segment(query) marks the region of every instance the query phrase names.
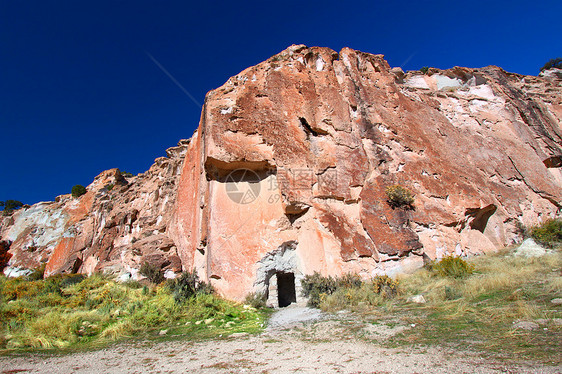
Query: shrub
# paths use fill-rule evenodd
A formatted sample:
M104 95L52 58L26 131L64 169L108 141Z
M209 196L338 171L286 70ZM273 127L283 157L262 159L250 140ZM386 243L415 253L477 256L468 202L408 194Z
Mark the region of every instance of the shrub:
M391 298L397 295L399 288L398 289L399 283L395 280L386 275L377 276L372 279L370 283L372 288L374 292L381 295L385 298Z
M530 230L530 234L533 239L542 244L549 247L553 247L557 243L562 241L562 219L552 219L546 221L539 226L535 227Z
M362 286L363 282L361 278L358 274L350 273L346 273L348 274L345 274L341 277L336 278L336 287L339 288L358 288Z
M549 60L540 70L541 72L547 70L554 68L557 68L562 69L562 58L560 57Z
M414 195L407 189L399 185L394 185L386 188L385 192L386 192L388 199L387 201L391 207L396 208L402 207L411 209L413 207L414 199Z
M44 284L40 281L37 280L33 281L27 281L23 278L10 278L5 281L2 288L0 292L3 297L7 301L18 300L16 299L32 298L36 296L42 292L44 288Z
M249 305L257 309L261 309L266 307L266 303L267 301L265 293L254 293L252 292L247 295L244 302L245 305Z
M377 276L366 282L362 280L357 274L347 274L343 276L335 279L336 289L332 292L327 292L321 293L317 306L324 310L329 311L358 307L364 308L369 305L372 306L381 304L397 295L399 291L398 282L385 275L381 276ZM324 278L316 283L321 283L326 280Z
M430 67L426 66L423 67L419 69L421 70L419 70L421 73L425 75L428 74Z
M140 271L139 269L140 274L141 274L147 277L149 281L155 284L159 284L163 282L164 278L162 270L156 266L151 264L147 262L144 262L141 266Z
M337 288L337 282L332 276L324 277L319 272L315 272L311 275L306 275L301 282L301 284L304 296L309 298L308 305L312 307L318 307L323 299L328 295L332 294Z
M85 187L81 185L76 185L72 187L71 193L74 198L77 198L85 194L87 191Z
M178 278L174 279L169 282L169 287L177 303L181 303L193 297L198 294L212 294L214 291L211 285L205 282L200 280L194 268L194 270L190 272L183 272Z
M33 281L34 280L39 280L43 279L46 266L46 263L42 263L38 268L34 269L32 273L27 276L29 280Z
M4 215L8 215L12 213L15 210L22 208L25 205L21 202L16 200L7 200L5 201L0 201L0 207L3 207L3 213Z
M444 257L438 262L433 262L427 265L428 269L434 274L444 277L463 278L472 274L474 270L474 265L470 264L462 258L453 255Z

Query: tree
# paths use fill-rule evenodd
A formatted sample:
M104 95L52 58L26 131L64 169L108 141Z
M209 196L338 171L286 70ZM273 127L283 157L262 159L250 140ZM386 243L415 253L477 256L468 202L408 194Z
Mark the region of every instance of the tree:
M84 195L87 191L85 187L81 185L76 185L72 187L71 193L74 198L80 197L80 196Z
M557 57L559 58L552 59L547 62L540 70L541 72L547 70L554 68L562 69L562 59L561 57Z
M21 202L16 200L8 200L4 201L0 201L0 207L3 207L4 214L9 214L13 212L15 210L19 209L25 205Z

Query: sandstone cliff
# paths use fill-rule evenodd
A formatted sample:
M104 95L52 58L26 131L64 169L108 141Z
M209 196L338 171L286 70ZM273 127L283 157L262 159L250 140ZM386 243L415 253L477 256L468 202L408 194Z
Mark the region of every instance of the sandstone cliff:
M137 176L123 176L119 170L113 169L102 172L87 188L87 193L76 200L69 195L58 196L55 202L42 202L16 212L11 216L3 217L0 226L1 239L10 244L11 259L5 273L18 275L46 264L45 276L63 272L79 272L89 274L100 271L121 276L123 280L136 275L141 264L146 261L167 270L181 271L181 264L175 244L165 233L173 213L177 191L176 187L181 171L188 141L182 139L177 146L166 150L167 157L158 158L148 171Z
M275 293L278 274L293 274L298 292L299 278L315 271L330 275L356 271L365 277L408 270L422 265L425 258L436 258L448 253L471 255L497 249L521 240L520 225L531 225L560 214L562 199L562 88L559 74L536 77L508 73L494 66L480 69L456 68L443 71L431 68L427 75L390 68L381 55L372 55L345 48L341 52L295 45L258 65L245 70L206 96L199 127L189 142L184 141L142 176L125 179L115 170L101 173L78 201L64 195L56 203L41 203L3 219L0 238L11 242L10 269L33 267L47 261L47 275L62 271L109 271L124 277L135 276L142 261L149 261L171 271L194 268L225 296L240 299L253 290ZM387 203L386 186L401 185L416 194L412 209L393 208Z

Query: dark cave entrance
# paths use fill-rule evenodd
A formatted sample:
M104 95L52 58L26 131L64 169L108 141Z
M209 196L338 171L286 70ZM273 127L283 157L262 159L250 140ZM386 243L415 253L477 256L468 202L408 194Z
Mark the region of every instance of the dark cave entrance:
M279 307L285 307L296 301L295 278L294 273L283 273L279 272L275 275L277 275L278 299L278 303Z

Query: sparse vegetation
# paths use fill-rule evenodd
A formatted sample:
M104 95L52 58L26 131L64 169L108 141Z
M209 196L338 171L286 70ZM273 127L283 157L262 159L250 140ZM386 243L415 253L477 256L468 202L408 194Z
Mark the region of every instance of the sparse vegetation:
M163 282L165 280L164 275L161 269L158 267L148 262L143 262L139 270L139 273L144 276L151 282L155 284L159 284Z
M562 308L550 301L562 297L562 247L558 246L552 253L536 258L514 257L509 249L500 252L467 259L449 256L431 264L410 275L404 275L396 280L383 276L358 284L354 282L339 283L336 278L324 277L317 273L305 278L303 286L313 297L313 304L325 311L334 311L346 309L356 312L360 321L387 326L402 326L400 331L387 340L385 344L390 347L415 345L421 347L435 345L448 349L465 349L494 358L539 361L544 363L558 365L562 364L562 356L558 355L562 348ZM532 326L529 330L518 327L520 322ZM357 336L366 339L362 329L357 329Z
M429 71L430 67L426 66L423 67L419 69L421 70L419 70L422 74L427 75Z
M308 305L312 307L318 307L323 300L324 300L326 296L332 294L337 288L336 280L332 276L323 277L319 272L315 272L311 275L306 275L301 282L302 289L303 291L303 295L308 298Z
M548 247L552 247L558 243L562 242L562 219L552 219L546 221L542 224L529 230L531 237L538 242Z
M385 191L388 199L387 201L390 206L394 208L404 208L409 209L413 208L414 199L414 195L406 188L399 185L395 185L387 187Z
M7 200L5 201L0 201L0 208L2 208L3 214L6 215L12 214L15 211L25 206L22 202L15 200Z
M562 58L560 57L549 60L540 70L541 72L547 70L554 68L562 69Z
M87 191L85 187L81 185L76 185L72 187L71 192L72 196L75 198L77 198L85 194Z
M249 305L257 309L261 309L266 308L266 301L267 303L266 295L263 293L249 293L246 297L244 303L245 305Z
M325 277L316 272L311 275L305 276L301 284L303 288L303 295L308 298L308 305L314 307L319 307L324 310L336 310L364 303L371 305L377 305L384 300L391 298L397 295L398 291L398 283L387 276L377 276L369 281L363 281L358 274L346 274L341 277L333 277L329 276Z
M440 261L430 263L426 266L429 271L436 275L443 277L464 278L472 274L474 270L474 265L459 257L450 255L452 256L444 256Z
M421 270L411 275L406 275L399 278L400 291L397 297L385 300L377 299L363 291L361 304L355 302L358 292L352 293L347 298L340 295L337 301L320 304L327 310L338 309L347 302L347 308L360 312L367 318L381 324L408 326L405 330L385 343L392 347L415 344L421 346L438 345L445 348L472 350L484 355L505 359L526 359L557 365L562 364L562 326L558 323L562 317L562 308L551 303L551 299L562 298L562 283L560 273L562 266L562 252L559 247L554 253L536 258L513 257L508 250L495 254L479 256L472 259L465 265L455 257ZM532 330L517 328L517 324L523 320L536 325ZM425 302L417 304L408 300L415 295L423 295ZM336 292L327 299L335 297Z
M80 275L50 277L44 280L31 281L23 278L10 278L0 277L0 350L9 351L34 348L64 348L96 346L130 336L156 337L161 329L167 329L167 336L198 338L212 337L237 332L256 332L262 330L264 315L252 308L228 301L214 295L201 292L179 302L167 285L140 287L135 282L120 284L98 275L85 278Z
M200 280L195 270L188 272L184 272L177 278L169 281L168 284L176 302L181 303L193 297L197 294L204 294L209 295L214 293L214 290L210 284Z

